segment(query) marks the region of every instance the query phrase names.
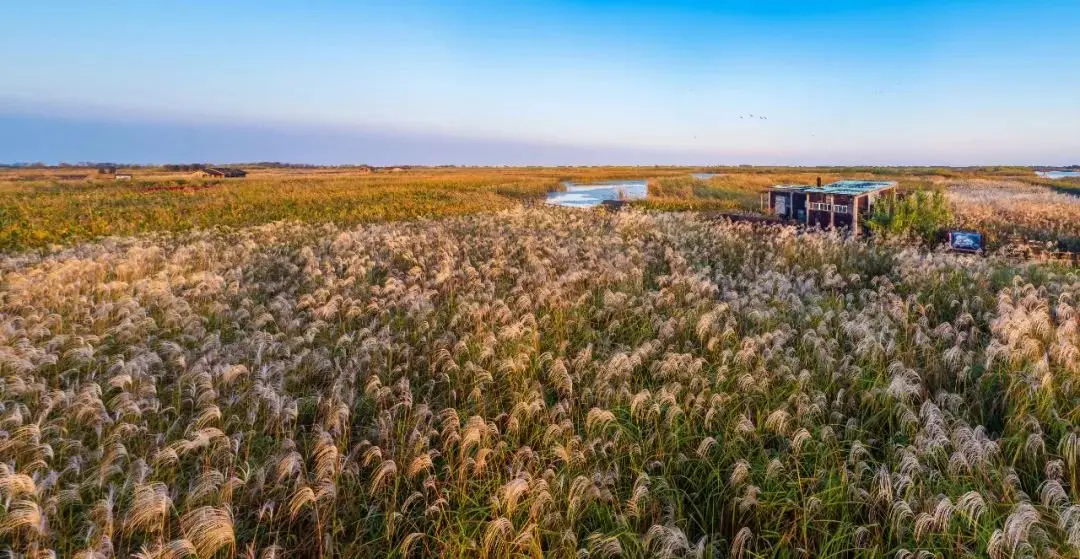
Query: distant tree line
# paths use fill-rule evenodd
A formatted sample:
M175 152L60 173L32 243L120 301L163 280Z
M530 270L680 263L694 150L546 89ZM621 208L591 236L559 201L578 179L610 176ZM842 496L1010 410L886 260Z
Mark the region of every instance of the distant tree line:
M53 165L40 162L26 162L0 163L0 168L46 169L65 168L99 168L151 169L162 169L168 171L195 171L215 166L214 164L206 163L168 164L161 165L155 164L144 164L84 161L75 163L63 162ZM307 164L299 164L276 162L253 162L224 165L229 166L275 168L289 168L306 169L324 167L319 165ZM341 165L336 167L367 167L367 165Z
M318 165L306 164L298 164L270 161L264 161L262 162L252 162L249 166L268 168L284 168L288 169L295 168L299 169L310 168L315 168L319 167Z

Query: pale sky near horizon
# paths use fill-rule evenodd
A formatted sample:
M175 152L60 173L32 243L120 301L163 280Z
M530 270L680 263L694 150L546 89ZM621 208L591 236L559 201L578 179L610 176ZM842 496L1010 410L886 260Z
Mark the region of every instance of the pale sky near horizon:
M106 2L0 0L6 26L0 37L0 162L105 160L137 162L278 160L316 163L581 164L1067 164L1080 162L1080 1L779 1L693 2L564 1L356 2L317 0Z

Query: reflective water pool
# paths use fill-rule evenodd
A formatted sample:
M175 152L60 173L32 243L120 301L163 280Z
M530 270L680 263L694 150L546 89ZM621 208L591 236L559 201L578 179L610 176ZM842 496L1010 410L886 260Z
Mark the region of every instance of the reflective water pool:
M1055 179L1078 177L1080 177L1080 171L1036 171L1037 175L1044 178Z
M569 182L564 183L566 191L549 193L546 200L547 204L571 207L579 207L583 208L599 206L604 200L637 200L646 198L648 193L647 180L617 180L596 183L580 184Z

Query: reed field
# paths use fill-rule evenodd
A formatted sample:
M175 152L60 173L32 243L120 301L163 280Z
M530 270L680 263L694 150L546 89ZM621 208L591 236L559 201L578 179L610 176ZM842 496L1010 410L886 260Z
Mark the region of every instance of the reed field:
M990 179L1039 181L1030 169L1010 168L947 169L943 168L780 168L758 167L702 168L657 167L515 168L422 168L364 173L348 168L281 169L253 167L247 179L199 179L189 173L165 171L161 168L119 169L134 176L131 181L118 182L91 169L0 169L0 251L42 249L112 236L123 236L162 231L178 232L222 225L236 227L264 224L282 220L345 225L392 220L459 215L498 210L539 201L565 181L585 182L618 179L648 179L651 192L648 200L636 203L643 208L665 211L700 210L749 212L759 209L758 194L766 187L780 183L813 184L818 176L827 182L843 178L896 179L904 189L928 188L947 180ZM693 180L689 174L698 169L720 174L708 180Z
M36 239L7 235L0 259L0 551L16 556L101 558L444 557L448 558L769 557L1077 557L1080 549L1080 269L949 252L904 237L862 238L784 225L737 223L694 212L659 211L664 203L746 207L763 182L812 181L816 171L773 170L690 181L684 169L651 169L655 196L620 213L560 208L530 202L568 178L639 178L642 169L430 170L360 176L312 172L142 193L148 185L11 181L0 187L5 212L17 207L26 227L73 225L92 207L104 225L64 235L47 228ZM994 231L1023 226L1056 242L1075 233L1076 201L1018 178L899 174L904 186L944 189L956 222ZM133 224L112 221L127 212L146 216Z
M55 178L64 175L48 171L0 172L0 250L41 248L116 235L129 235L160 231L179 231L216 226L251 226L282 220L345 224L466 214L510 208L521 203L540 200L566 180L586 181L649 177L686 176L686 168L426 168L393 172L361 173L351 169L253 169L247 179L199 179L188 173L163 172L159 169L120 169L133 175L133 180L118 182L86 170L88 180L67 181Z
M783 227L707 221L690 214L517 209L471 216L352 226L287 223L114 238L55 251L12 253L1 260L3 327L0 331L0 545L30 556L85 557L518 557L1072 556L1080 552L1080 312L1080 276L1073 270L1037 267Z
M1046 243L1052 249L1074 252L1080 252L1080 190L1072 191L1068 188L1069 182L1063 182L1050 188L1014 181L971 180L951 183L947 187L948 195L957 212L959 226L985 231L991 243L1000 246L1008 243L1009 239L1014 237Z

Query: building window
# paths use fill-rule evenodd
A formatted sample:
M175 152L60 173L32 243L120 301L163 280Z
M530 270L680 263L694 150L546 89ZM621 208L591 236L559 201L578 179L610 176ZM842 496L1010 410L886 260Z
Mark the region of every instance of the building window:
M841 213L847 214L851 212L850 206L837 204L819 203L813 202L815 203L809 203L809 209L813 211L817 211Z

